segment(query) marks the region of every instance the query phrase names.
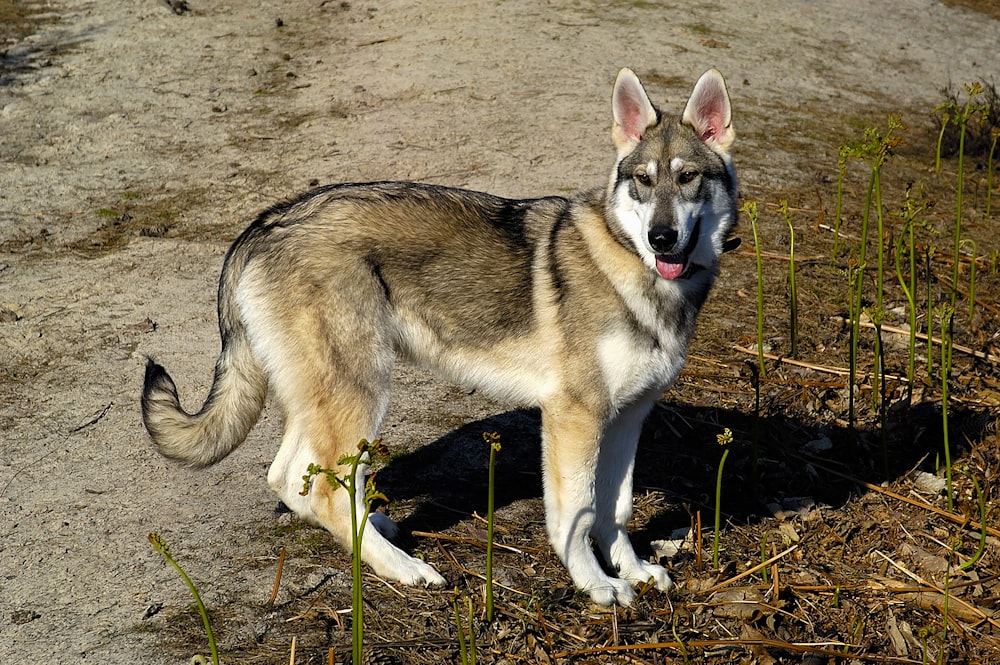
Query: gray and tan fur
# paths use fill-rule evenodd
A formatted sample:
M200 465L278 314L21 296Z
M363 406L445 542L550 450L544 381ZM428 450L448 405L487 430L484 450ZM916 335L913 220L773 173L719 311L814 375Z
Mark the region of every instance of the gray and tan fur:
M602 604L631 602L635 586L652 580L661 591L673 586L665 569L637 557L625 529L632 512L632 474L637 441L644 416L681 370L698 313L716 277L723 246L735 224L737 188L729 150L733 140L728 93L721 75L712 69L700 77L681 117L663 115L653 107L635 74L623 69L616 79L612 103L617 158L608 187L569 198L505 199L470 191L412 183L347 184L324 187L266 210L231 246L222 269L218 304L222 347L211 392L198 414L182 411L174 383L159 364L148 362L142 400L144 422L159 452L195 467L216 463L240 444L259 417L269 388L284 414L285 433L267 482L296 514L323 526L349 547L351 523L347 496L318 482L307 497L299 495L309 463L332 467L363 438L375 439L389 403L391 370L398 357L432 368L450 380L541 411L545 510L550 541L578 587ZM364 534L362 558L381 576L410 584L443 585L445 580L432 566L408 555L389 542L395 525L380 515ZM591 541L617 578L606 574L592 548Z

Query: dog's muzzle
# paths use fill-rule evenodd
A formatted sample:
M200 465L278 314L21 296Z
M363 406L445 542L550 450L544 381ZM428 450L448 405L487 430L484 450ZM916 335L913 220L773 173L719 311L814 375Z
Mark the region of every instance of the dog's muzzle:
M699 217L685 246L680 248L677 247L679 235L676 229L666 226L655 227L649 231L648 238L650 245L655 253L656 267L657 271L662 278L670 280L681 278L686 276L690 256L697 244L700 233L701 218Z

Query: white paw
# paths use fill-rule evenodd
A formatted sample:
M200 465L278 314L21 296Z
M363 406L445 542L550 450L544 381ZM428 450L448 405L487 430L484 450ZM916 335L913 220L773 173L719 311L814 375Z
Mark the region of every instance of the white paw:
M624 606L630 605L635 598L636 594L629 582L623 579L608 577L596 580L584 589L590 596L591 600L596 604L604 606L609 606L613 604Z
M634 565L619 570L619 576L634 585L642 586L648 584L652 579L657 590L662 591L668 591L675 586L666 570L661 566L636 559Z
M446 585L446 581L431 565L416 558L410 558L409 565L405 566L400 572L399 581L412 586L422 586L432 588L442 588Z
M442 587L446 584L445 580L430 564L409 555L391 543L382 535L381 529L386 523L395 529L395 524L383 515L384 519L372 524L373 530L367 530L362 542L362 560L370 566L381 577L413 586Z
M409 555L384 541L386 546L376 556L372 556L374 552L369 551L369 557L365 560L379 576L413 586L421 586L439 588L445 586L446 581L430 564Z

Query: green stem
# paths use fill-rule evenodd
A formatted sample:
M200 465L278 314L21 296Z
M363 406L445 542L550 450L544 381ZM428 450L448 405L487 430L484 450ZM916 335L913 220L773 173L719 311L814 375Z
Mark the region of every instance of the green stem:
M754 369L752 364L747 363L751 369L755 397L754 424L754 431L752 457L752 465L754 496L755 500L759 500L759 471L758 467L759 463L760 421L761 414L760 405L760 375Z
M935 165L935 172L940 173L941 151L944 133L950 118L950 116L946 111L942 115L942 122L937 142Z
M744 204L743 209L750 219L754 242L756 262L757 286L757 341L758 363L761 378L766 376L766 368L764 359L763 326L764 313L763 274L761 249L757 225L758 217L757 201L749 201Z
M910 332L908 350L908 403L912 403L913 382L915 378L915 356L916 336L917 314L915 302L916 294L916 258L913 220L910 220L908 231L909 273L910 282L908 292L910 301L909 324Z
M884 289L884 219L881 196L881 178L879 162L872 166L872 177L874 193L874 203L876 211L877 243L876 288L876 303L875 308L876 316L879 320L876 325L875 354L876 365L873 369L872 398L877 411L881 391L881 386L885 372L884 365L884 354L882 353L881 322L883 315ZM880 411L880 417L884 415Z
M854 392L857 376L858 349L860 333L860 318L863 302L863 280L866 263L870 216L873 194L875 188L877 171L873 169L869 182L864 205L858 263L853 276L851 297L852 301L851 305L852 311L850 337L851 344L850 359L849 412L849 422L852 430L854 426Z
M901 263L902 238L897 239L894 249L894 258L897 278L906 299L909 309L909 335L908 358L907 389L907 404L912 404L912 397L915 368L916 313L915 308L914 293L915 265L913 253L913 237L912 220L908 220L906 230L909 234L909 264L910 270L909 285L903 274Z
M458 591L456 587L453 602L454 612L460 651L460 659L463 665L467 665L469 661L468 651L465 638L465 630L464 625L459 608L458 597Z
M304 478L305 484L302 495L306 495L310 490L313 477L322 474L333 488L342 488L347 491L351 516L352 540L352 657L354 663L361 663L363 656L364 622L364 609L362 567L362 548L363 536L369 517L372 503L375 498L385 498L375 490L373 478L362 478L364 511L359 515L358 497L359 487L358 483L359 467L370 460L383 455L380 441L370 442L363 440L359 443L357 455L341 457L336 463L342 467L347 466L349 470L343 477L337 475L337 470L325 468L311 463Z
M795 235L789 211L787 200L782 200L781 207L786 223L789 229L789 281L790 317L791 358L797 358L797 295L795 277L796 270L795 263Z
M846 152L842 146L838 160L838 175L836 193L836 202L835 206L833 260L836 261L839 251L840 231L842 208L843 181L846 174Z
M723 468L729 451L728 446L724 451L720 462L717 477L715 500L714 530L713 549L713 566L717 571L719 568L719 546L721 519L721 496Z
M966 239L960 242L963 245L967 244L971 245L972 251L972 256L970 264L969 285L969 305L968 309L969 323L970 329L973 325L975 308L976 267L978 252L977 245L975 241L971 239Z
M987 191L986 214L987 218L991 216L991 204L993 188L993 162L994 154L997 143L1000 138L1000 129L994 128L992 131L992 141L988 156L987 173Z
M931 340L933 336L933 309L932 284L934 277L932 271L931 257L933 252L933 248L927 248L925 252L926 280L927 291L926 296L927 339L927 372L928 378L932 378L933 368L933 344Z
M850 347L849 358L848 407L849 425L853 432L855 422L855 389L857 378L858 348L860 327L859 322L861 310L861 278L864 269L863 265L848 266L849 291L849 304L850 326L849 335Z
M860 246L859 265L864 265L866 262L870 215L874 190L876 181L876 172L874 168L870 177L864 203L864 212L862 218L862 224Z
M980 515L980 523L981 527L980 534L980 542L976 554L970 559L960 566L960 570L967 570L976 564L981 558L985 550L987 531L987 513L984 496L981 488L976 478L973 475L972 480L976 491Z
M487 530L486 559L486 618L488 622L492 622L494 615L493 555L494 529L494 513L495 503L494 498L495 480L495 457L498 446L490 445L488 480Z
M172 557L167 543L157 533L150 533L148 537L155 551L162 555L165 559L179 574L191 592L194 598L203 622L209 644L213 665L219 665L219 660L217 648L207 610L194 583L177 562Z
M352 537L352 663L362 663L363 653L363 624L364 607L363 600L361 551L362 531L367 520L367 510L359 525L357 506L357 470L362 454L353 457L351 463L350 474L346 482L338 478L337 480L349 494L349 501L351 513Z
M948 511L952 512L954 508L952 476L952 470L948 423L949 397L949 379L952 357L952 333L953 309L943 306L941 315L942 352L941 361L942 423L945 460Z
M956 182L956 212L954 232L954 259L952 277L951 305L954 309L957 298L961 239L962 208L964 181L964 149L967 121L967 117L959 116L960 133L959 148Z
M469 636L469 647L470 665L477 665L477 646L475 634L474 619L473 606L471 597L466 597L467 610L468 614Z
M878 422L879 427L883 460L883 466L885 478L889 479L889 462L887 433L885 421L886 416L887 398L885 372L885 363L884 348L882 340L882 318L881 313L875 322L876 344L876 355L882 374L880 382L878 413L879 413Z
M874 195L876 211L877 231L877 267L876 306L879 311L883 310L884 288L884 217L882 208L880 168L876 167L873 169L874 189Z

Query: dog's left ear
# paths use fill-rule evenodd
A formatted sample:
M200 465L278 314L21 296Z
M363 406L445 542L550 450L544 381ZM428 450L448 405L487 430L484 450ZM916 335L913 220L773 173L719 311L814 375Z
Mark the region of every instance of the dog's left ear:
M731 125L731 104L724 78L716 69L710 69L703 74L696 84L682 116L682 121L692 127L703 142L716 152L727 154L735 138L735 133Z
M655 125L658 120L658 114L635 73L629 69L623 67L616 78L612 101L614 122L612 132L614 142L618 150L619 159L633 151L649 127Z

